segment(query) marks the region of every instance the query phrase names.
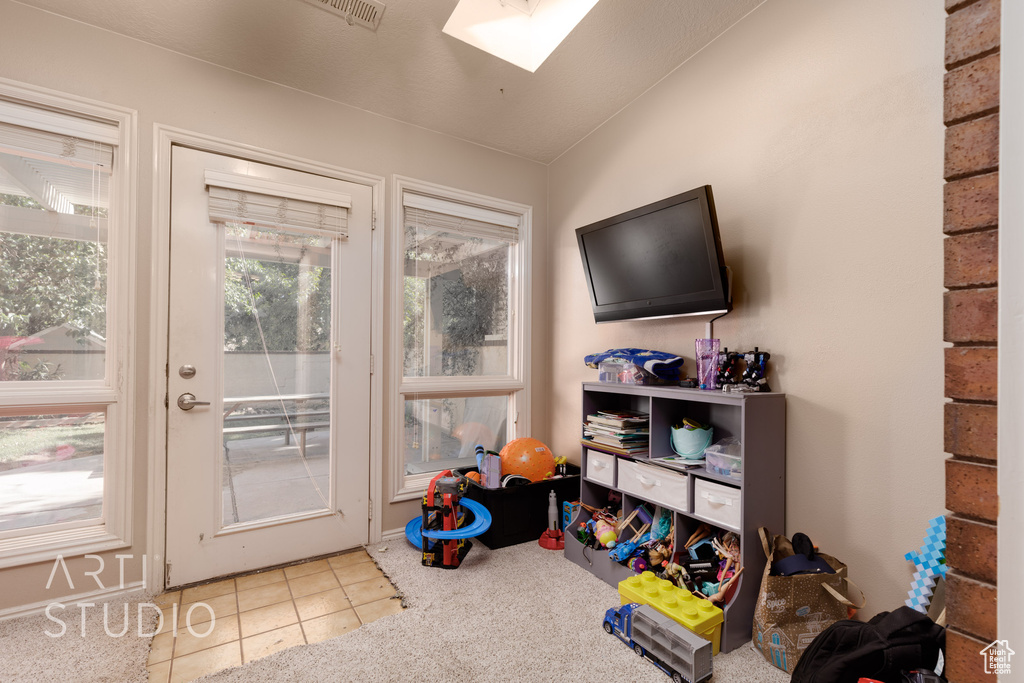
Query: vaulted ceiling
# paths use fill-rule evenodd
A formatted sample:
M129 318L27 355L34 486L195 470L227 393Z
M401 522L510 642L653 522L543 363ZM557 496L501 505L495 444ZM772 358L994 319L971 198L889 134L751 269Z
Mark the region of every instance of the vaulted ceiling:
M529 73L442 33L443 27L458 0L385 0L386 8L376 31L354 24L303 0L18 0L28 5L228 68L385 116L543 163L551 162L757 7L764 0L601 0L535 73Z

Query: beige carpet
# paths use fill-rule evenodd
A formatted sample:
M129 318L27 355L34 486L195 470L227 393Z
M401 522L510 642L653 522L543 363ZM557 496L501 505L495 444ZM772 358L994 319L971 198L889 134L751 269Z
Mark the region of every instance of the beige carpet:
M101 603L85 609L84 638L81 608L70 602L62 611L54 607L51 613L65 624L63 635L51 637L45 633L59 634L63 630L60 624L42 615L0 621L0 682L36 683L144 683L149 679L146 667L151 638L138 636L138 603L146 601L140 594L127 600L121 599L109 602L107 628L111 634L119 634L124 628L124 604L128 604L129 623L127 632L121 637L109 637L104 630L104 611ZM148 608L143 614L143 633L152 633L156 620L156 612Z
M418 552L403 540L367 549L404 596L409 609L381 619L335 639L278 652L263 659L207 677L204 681L235 683L294 681L511 681L626 681L664 683L669 677L600 628L605 610L618 604L618 592L561 556L529 543L493 551L476 542L462 567L454 571L421 566ZM721 683L785 683L790 677L768 665L750 645L714 658L714 681Z

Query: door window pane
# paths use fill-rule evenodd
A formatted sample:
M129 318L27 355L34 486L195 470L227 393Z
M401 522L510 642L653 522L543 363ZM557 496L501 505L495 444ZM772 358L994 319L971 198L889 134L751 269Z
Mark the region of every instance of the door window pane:
M332 273L330 266L331 245L328 238L258 227L227 224L226 239L224 309L224 402L222 503L224 526L320 510L329 507L329 477Z
M87 412L76 414L26 415L0 418L0 531L99 518L102 514L105 422L103 412Z
M497 450L506 443L506 434L509 399L506 395L485 397L420 399L405 400L405 452L406 474L418 474L452 468L476 466L475 447L479 443L489 450Z
M508 358L510 259L511 245L505 241L483 237L471 237L417 224L410 220L405 228L404 315L404 373L405 377L506 375L510 371Z

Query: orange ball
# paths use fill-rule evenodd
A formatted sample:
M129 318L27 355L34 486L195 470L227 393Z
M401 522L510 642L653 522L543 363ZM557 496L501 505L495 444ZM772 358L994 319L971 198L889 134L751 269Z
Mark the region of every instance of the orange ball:
M501 472L503 477L509 474L517 474L525 477L532 482L540 481L553 474L555 467L554 456L550 449L542 442L533 438L525 437L511 440L500 450Z
M465 473L465 477L479 484L480 484L480 473L475 471Z

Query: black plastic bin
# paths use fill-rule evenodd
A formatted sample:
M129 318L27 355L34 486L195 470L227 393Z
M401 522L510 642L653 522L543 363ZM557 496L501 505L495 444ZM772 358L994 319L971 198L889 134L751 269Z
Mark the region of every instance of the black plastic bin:
M567 467L567 476L509 488L487 489L471 480L465 496L483 505L492 516L492 523L489 529L477 538L491 550L530 541L537 543L548 525L548 510L549 492L554 490L558 499L557 522L561 529L563 502L579 500L580 484L580 469L571 463ZM461 474L477 471L474 467L455 470Z

